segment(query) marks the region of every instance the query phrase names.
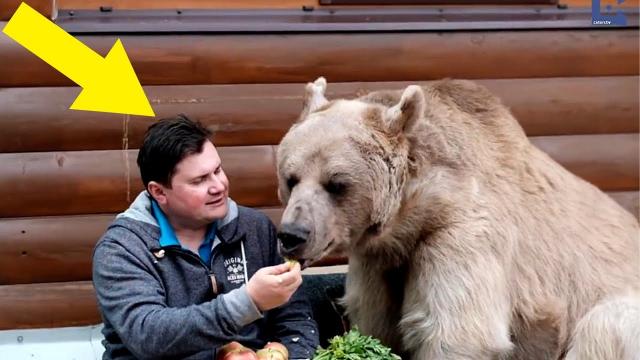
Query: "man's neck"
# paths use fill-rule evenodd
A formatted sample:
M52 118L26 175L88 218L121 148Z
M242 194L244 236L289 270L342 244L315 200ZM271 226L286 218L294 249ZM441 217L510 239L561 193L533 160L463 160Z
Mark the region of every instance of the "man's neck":
M206 231L206 227L205 229L197 230L186 229L181 231L175 230L176 236L180 242L181 245L196 253L197 253L200 246L203 242Z
M173 229L175 234L181 245L198 254L198 249L204 240L205 235L207 230L207 226L198 226L191 224L181 224L181 222L168 218L169 222Z

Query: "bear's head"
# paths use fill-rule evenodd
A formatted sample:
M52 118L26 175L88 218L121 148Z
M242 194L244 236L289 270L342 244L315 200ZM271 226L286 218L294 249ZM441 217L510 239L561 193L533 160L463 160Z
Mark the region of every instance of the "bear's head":
M303 266L337 250L355 248L363 239L375 238L397 212L401 204L402 190L409 171L409 140L405 136L423 115L425 103L423 90L417 86L408 86L393 106L358 100L344 100L328 101L325 97L326 82L324 77L306 85L303 110L299 120L289 131L280 143L277 155L277 165L279 185L278 194L280 199L286 206L279 231L280 249L283 256L300 260Z

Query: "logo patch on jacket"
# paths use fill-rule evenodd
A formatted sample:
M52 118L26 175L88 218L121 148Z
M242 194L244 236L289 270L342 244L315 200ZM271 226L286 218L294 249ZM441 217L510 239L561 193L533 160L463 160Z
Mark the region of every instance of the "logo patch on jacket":
M242 284L245 282L244 275L244 266L242 261L240 257L232 257L224 260L224 264L226 271L227 281L233 284Z

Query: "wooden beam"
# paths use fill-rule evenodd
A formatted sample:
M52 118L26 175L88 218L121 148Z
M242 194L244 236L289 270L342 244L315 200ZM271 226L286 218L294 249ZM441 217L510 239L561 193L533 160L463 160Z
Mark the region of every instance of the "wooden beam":
M80 282L37 284L11 285L0 286L0 330L14 329L43 328L70 326L78 326L101 323L101 319L97 307L97 301L91 281Z
M55 17L55 11L54 4L55 0L28 0L27 4L46 17L51 19ZM13 15L23 0L2 0L0 3L0 21L6 21L10 19ZM0 23L0 28L4 28L4 24ZM0 37L6 37L3 33Z
M125 209L128 205L143 188L136 162L137 150L126 151L98 151L55 153L0 154L0 196L3 200L0 204L0 217L103 213L116 212ZM275 156L273 146L257 146L253 147L234 147L218 149L231 184L230 194L240 205L255 206L271 206L279 204L276 194Z
M216 84L245 83L303 83L324 75L330 82L377 81L422 81L447 77L476 79L483 78L512 78L638 75L638 29L620 30L601 30L462 32L379 33L256 35L158 35L154 36L126 35L78 36L77 38L104 56L117 39L121 39L143 85ZM0 35L0 51L3 55L0 70L0 87L39 86L70 86L71 82L47 64L7 37Z
M614 191L637 190L640 181L639 170L640 157L639 159L639 134L600 135L582 135L555 137L551 136L544 136L531 138L532 143L548 154L556 161L578 176L605 190Z
M514 114L529 136L611 133L637 133L639 129L639 80L637 76L608 77L476 80L501 98ZM68 107L77 95L79 89L68 87L55 88L6 88L0 92L0 152L30 152L122 149L124 140L130 148L139 148L146 128L156 120L152 118L93 112L69 111ZM303 84L247 84L241 85L151 86L145 89L159 119L183 112L202 122L216 132L215 143L219 146L278 144L282 137L297 118L301 109ZM370 83L329 83L328 98L352 98L365 92L383 89L400 89L417 82L374 82Z

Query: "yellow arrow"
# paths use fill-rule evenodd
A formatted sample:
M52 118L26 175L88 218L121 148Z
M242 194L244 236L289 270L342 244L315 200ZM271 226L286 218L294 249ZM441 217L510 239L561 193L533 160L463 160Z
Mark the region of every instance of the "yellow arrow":
M39 57L83 88L70 109L81 110L151 116L155 115L132 67L120 39L117 40L105 58L104 58L32 8L23 2L16 11L3 30L5 34Z

